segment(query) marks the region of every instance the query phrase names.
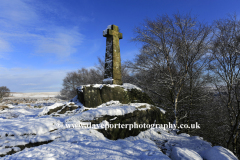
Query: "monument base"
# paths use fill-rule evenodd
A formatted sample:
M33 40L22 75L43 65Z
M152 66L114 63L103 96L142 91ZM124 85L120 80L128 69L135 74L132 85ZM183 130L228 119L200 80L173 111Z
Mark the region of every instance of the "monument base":
M111 78L107 78L103 80L102 83L105 84L113 84L113 81L115 81Z
M122 85L122 83L123 85L122 80L116 80L108 78L103 80L103 84L111 84Z
M134 85L126 83L122 84L124 85L106 84L85 85L84 85L77 88L77 93L79 102L83 104L85 107L94 108L98 107L99 106L104 103L106 103L110 101L118 101L123 104L134 103L144 103L153 104L153 102L149 96L139 88Z
M113 80L113 84L122 85L122 83L123 85L122 80Z

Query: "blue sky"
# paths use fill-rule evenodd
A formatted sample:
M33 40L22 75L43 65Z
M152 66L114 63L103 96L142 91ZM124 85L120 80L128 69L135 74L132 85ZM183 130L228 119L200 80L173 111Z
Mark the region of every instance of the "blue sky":
M105 46L106 40L102 35L103 30L110 24L118 25L123 36L120 41L121 55L122 61L131 60L138 51L141 45L129 41L134 37L133 28L143 23L145 18L149 18L153 20L159 15L166 14L171 14L179 12L183 14L191 12L192 15L196 15L200 21L210 23L214 20L226 17L228 13L232 14L235 13L239 16L240 1L236 0L0 0L0 86L7 86L12 92L56 92L61 90L63 77L64 78L67 72L74 71L83 67L88 68L92 68L98 62L96 58L105 56Z

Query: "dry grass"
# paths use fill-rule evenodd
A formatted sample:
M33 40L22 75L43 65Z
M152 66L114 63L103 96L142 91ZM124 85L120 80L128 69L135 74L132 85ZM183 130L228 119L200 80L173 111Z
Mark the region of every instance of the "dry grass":
M0 110L3 110L9 108L8 106L0 106Z

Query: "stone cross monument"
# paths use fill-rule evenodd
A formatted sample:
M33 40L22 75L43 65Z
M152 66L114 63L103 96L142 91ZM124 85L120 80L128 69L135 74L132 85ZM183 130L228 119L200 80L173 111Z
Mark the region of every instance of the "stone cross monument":
M103 36L107 38L106 41L106 45L105 64L105 72L104 77L103 84L115 84L122 85L121 65L120 51L119 40L120 39L122 39L122 33L119 32L118 26L114 25L109 25L106 30L103 31Z

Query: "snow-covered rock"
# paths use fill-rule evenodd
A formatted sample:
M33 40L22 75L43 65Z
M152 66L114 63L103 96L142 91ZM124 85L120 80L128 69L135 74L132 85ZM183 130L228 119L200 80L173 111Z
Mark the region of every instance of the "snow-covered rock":
M145 103L138 103L122 104L118 101L111 101L101 105L96 108L90 108L84 107L85 111L74 115L68 118L65 122L70 124L74 123L77 124L81 122L89 122L93 124L100 124L104 121L110 122L112 126L117 126L113 128L103 127L99 127L104 129L98 131L104 134L108 138L114 140L127 137L136 135L142 131L152 127L151 126L155 124L153 123L162 124L166 123L165 115L161 111L160 109L152 105ZM134 124L141 124L141 127L133 128ZM120 123L122 125L120 128Z
M82 104L78 103L76 104L73 102L69 102L65 104L61 103L56 103L50 106L46 106L42 109L44 110L37 115L40 116L49 115L60 116L60 114L73 114L77 112L80 107L82 107Z
M225 148L221 146L215 146L213 147L212 147L208 149L201 152L200 155L206 160L238 160L238 159L232 152Z
M203 160L201 156L196 152L194 150L186 149L188 148L173 147L171 154L171 156L170 156L172 160Z
M143 90L135 85L128 83L123 83L123 85L111 84L95 84L89 85L91 84L85 85L84 85L77 87L78 92L79 91L83 91L81 90L85 87L88 87L93 86L91 87L102 89L103 86L107 86L112 88L117 87L121 87L125 89L126 92L129 88L130 90L133 89L137 89L141 91Z
M80 104L75 97L71 103L61 103L45 106L47 108L35 108L24 105L13 105L10 108L0 111L0 155L2 160L19 159L127 159L131 160L140 159L159 159L163 160L178 159L190 159L219 160L237 160L237 157L229 150L220 146L216 146L212 147L210 143L205 141L201 137L195 136L191 136L185 133L178 135L173 132L159 128L152 128L141 132L136 136L131 136L125 139L111 140L107 139L104 135L94 128L86 128L68 127L67 123L72 122L73 124L79 122L79 120L94 120L93 115L99 120L100 124L107 125L111 124L115 121L118 121L120 116L124 114L131 114L135 111L142 112L152 107L148 104L138 103L122 104L118 101L112 101L102 104L96 108L87 108L83 106L81 112L71 115L65 114L61 117L54 117L51 115L41 113L46 113L50 110L66 104ZM107 114L111 115L108 120L100 119ZM40 118L38 115L42 115Z
M0 137L16 136L20 135L31 134L43 134L48 133L48 132L53 130L58 129L58 124L62 124L62 122L57 119L53 118L40 118L34 117L36 118L32 118L20 117L22 118L4 119L0 119Z
M123 85L107 84L84 85L77 88L77 93L79 102L83 104L84 106L94 108L104 103L108 102L112 100L116 101L120 101L121 103L126 104L135 102L140 103L146 103L153 104L153 103L150 97L139 88L133 84L125 83Z

